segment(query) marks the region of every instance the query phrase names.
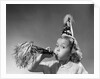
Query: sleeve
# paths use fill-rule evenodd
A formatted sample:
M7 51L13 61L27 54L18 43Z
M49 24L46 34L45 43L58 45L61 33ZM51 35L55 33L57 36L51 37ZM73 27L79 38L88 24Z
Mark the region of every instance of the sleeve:
M44 66L42 67L43 69L43 73L46 74L50 74L49 62L41 62L40 65Z
M79 63L78 75L79 74L88 74L88 73L81 63Z

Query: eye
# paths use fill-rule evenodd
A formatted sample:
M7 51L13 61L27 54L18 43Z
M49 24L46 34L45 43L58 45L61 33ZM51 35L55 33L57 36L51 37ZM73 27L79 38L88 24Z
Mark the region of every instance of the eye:
M62 46L63 49L67 47L63 46Z

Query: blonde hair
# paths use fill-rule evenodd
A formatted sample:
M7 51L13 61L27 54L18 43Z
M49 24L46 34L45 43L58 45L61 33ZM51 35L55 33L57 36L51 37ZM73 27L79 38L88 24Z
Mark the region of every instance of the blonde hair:
M71 51L70 60L71 61L75 63L79 63L81 61L82 57L82 53L80 48L79 47L78 43L74 37L72 37L74 38L65 36L61 38L64 39L68 40L69 39Z

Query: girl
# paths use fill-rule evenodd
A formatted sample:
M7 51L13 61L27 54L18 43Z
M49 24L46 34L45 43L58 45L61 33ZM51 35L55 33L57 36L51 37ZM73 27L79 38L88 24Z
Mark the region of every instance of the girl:
M28 66L28 70L31 72L43 72L45 74L86 74L88 73L83 66L80 61L81 61L82 55L82 54L76 40L73 35L72 24L72 19L73 19L71 15L66 15L64 19L64 29L63 29L61 38L58 39L57 42L56 46L53 52L54 52L55 56L55 60L50 61L46 62L42 62L42 61L44 58L48 58L52 57L52 54L38 54L35 60L36 61L34 61L30 64ZM50 53L50 48L48 48L46 49L49 50Z
M52 55L46 54L41 54L37 56L35 61L31 63L28 67L28 70L31 72L43 72L45 74L86 74L88 73L83 66L80 61L81 59L81 57L79 53L79 50L75 51L77 52L72 52L72 51L74 47L72 48L74 40L72 38L66 37L61 37L63 38L59 38L57 41L56 48L55 46L54 53L56 54L55 56L56 60L54 60L47 62L41 62L44 58L48 58L53 56ZM75 43L74 44L75 46Z

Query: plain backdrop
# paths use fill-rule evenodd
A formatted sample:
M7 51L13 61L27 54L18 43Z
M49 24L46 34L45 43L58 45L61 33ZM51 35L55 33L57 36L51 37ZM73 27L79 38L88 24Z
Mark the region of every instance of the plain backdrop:
M22 43L26 41L34 41L34 44L44 48L50 46L52 50L53 50L56 44L57 39L61 36L61 32L63 27L63 19L66 14L71 14L73 17L75 21L73 24L73 28L74 34L76 38L83 53L83 56L82 63L86 70L91 74L95 73L94 72L94 5L92 4L19 4L7 4L6 7L6 52L6 70L7 74L29 74L38 74L36 73L28 72L27 69L19 69L16 65L15 61L12 55L13 52L14 54L14 48L18 43ZM53 58L49 59L45 59L44 61L52 60Z

